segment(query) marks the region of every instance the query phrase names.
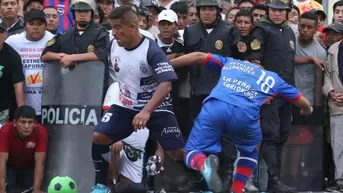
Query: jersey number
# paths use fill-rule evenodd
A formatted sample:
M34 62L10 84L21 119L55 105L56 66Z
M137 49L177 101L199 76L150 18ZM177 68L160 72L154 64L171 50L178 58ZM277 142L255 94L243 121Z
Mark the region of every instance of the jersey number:
M261 70L262 74L261 75L257 81L256 83L257 85L261 85L261 91L267 94L271 88L273 88L275 85L275 79L271 76L269 76L265 77L266 73L266 72Z
M114 114L110 113L106 113L103 117L101 121L106 123L107 122L112 118L110 117Z

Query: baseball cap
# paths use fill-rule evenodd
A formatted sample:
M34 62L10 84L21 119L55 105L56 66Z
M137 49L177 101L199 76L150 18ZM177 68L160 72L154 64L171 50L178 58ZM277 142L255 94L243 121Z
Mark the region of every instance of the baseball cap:
M166 20L164 21L168 21L172 23L173 23L178 21L178 17L176 13L172 10L163 10L158 16L158 22L162 21Z
M317 9L313 9L309 12L316 14L320 14L322 16L323 20L326 20L327 17L324 11Z
M24 21L26 22L36 19L42 20L42 21L46 22L46 18L44 12L41 10L33 10L26 12L24 15Z
M338 33L343 33L343 24L332 24L330 25L322 31L325 33L326 33L331 30L332 30Z
M23 7L25 11L26 9L31 2L38 2L43 5L44 4L44 0L24 0L24 7Z
M5 29L3 30L7 31L7 23L4 18L0 18L0 28Z

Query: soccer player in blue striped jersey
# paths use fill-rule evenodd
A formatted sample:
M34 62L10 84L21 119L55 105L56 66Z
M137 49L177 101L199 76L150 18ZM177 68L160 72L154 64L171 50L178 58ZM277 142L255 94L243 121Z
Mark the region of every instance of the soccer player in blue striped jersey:
M237 164L237 168L232 187L230 191L234 193L242 193L245 184L256 167L258 158L258 149L262 138L259 121L259 112L261 106L271 100L274 96L279 95L290 101L301 108L301 114L307 115L312 113L313 109L309 101L303 97L301 93L294 87L288 84L275 73L264 70L261 66L244 61L209 53L204 53L196 52L182 56L171 61L174 68L194 64L199 64L222 73L218 83L211 93L204 101L202 109L195 122L187 142L185 149L185 164L190 168L200 171L204 177L210 189L215 192L222 192L222 184L217 172L219 162L216 154L220 153L221 149L221 137L225 133L231 136L240 154Z

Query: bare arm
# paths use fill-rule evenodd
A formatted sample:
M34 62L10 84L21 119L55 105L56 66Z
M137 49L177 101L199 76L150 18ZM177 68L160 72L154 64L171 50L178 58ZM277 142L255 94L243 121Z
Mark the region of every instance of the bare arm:
M156 108L161 104L171 91L172 89L172 83L171 81L167 81L159 84L151 99L149 101L145 106L142 111L145 111L150 113L150 114L155 111Z
M15 95L18 108L19 106L23 106L25 104L24 93L24 84L23 82L19 82L19 83L14 84L14 87Z
M295 105L302 109L302 111L308 112L312 112L312 107L310 103L305 97L301 96L300 98L293 103Z
M44 152L36 152L35 155L35 160L34 177L34 184L33 189L36 190L40 190L43 178L44 172L45 161L46 153Z
M61 53L48 52L46 53L45 54L41 56L41 60L44 62L51 61L59 61L61 58Z
M5 191L6 173L6 166L8 158L9 153L2 153L4 152L0 153L0 192L3 191Z
M200 64L204 63L208 55L207 53L198 52L194 52L189 54L183 55L181 56L172 60L171 61L172 66L175 68L185 66L187 65Z

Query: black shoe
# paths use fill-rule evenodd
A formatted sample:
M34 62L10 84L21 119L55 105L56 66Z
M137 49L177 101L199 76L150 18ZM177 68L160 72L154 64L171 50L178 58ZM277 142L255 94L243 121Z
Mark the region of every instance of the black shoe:
M192 170L194 171L188 172L190 171L186 172L187 179L184 182L180 184L178 188L178 192L182 192L186 193L193 192L198 192L199 190L199 184L201 184L204 180L202 176L199 171L198 171Z
M268 192L271 193L295 193L297 192L296 188L291 187L284 184L277 176L274 176L270 178L268 182Z
M335 182L335 183L328 184L328 185L325 189L325 190L330 192L339 191L340 190L340 186Z

